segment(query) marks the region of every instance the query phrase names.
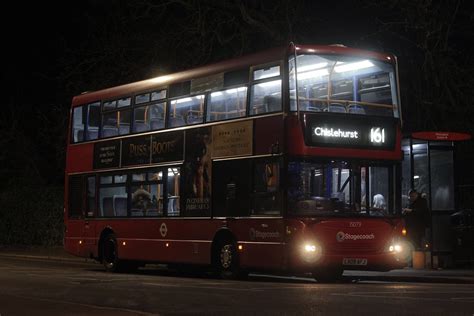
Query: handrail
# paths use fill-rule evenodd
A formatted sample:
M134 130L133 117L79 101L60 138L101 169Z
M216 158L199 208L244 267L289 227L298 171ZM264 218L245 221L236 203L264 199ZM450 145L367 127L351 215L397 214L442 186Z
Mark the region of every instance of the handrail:
M309 98L299 96L300 100L309 101L315 101L325 103L329 105L329 104L334 103L342 103L346 106L351 105L349 104L366 105L372 107L384 108L389 109L396 109L398 105L392 104L390 105L386 104L374 103L370 102L358 101L347 100L329 99Z

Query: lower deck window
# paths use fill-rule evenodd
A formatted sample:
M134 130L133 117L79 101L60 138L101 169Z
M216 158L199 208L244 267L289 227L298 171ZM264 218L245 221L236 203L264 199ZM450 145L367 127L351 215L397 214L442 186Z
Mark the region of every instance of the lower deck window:
M143 217L180 216L180 167L165 168L159 168L147 169L125 173L123 172L115 174L107 174L99 176L98 203L98 211L96 216L101 217ZM94 189L91 184L88 194L88 205L95 206L95 196L93 192ZM91 182L95 177L89 176ZM92 210L88 216L93 216Z
M99 198L100 210L99 217L122 217L127 216L127 210L128 198L125 186L118 186L116 187L110 187L100 188L99 192L100 200Z
M82 217L82 213L83 203L82 204L84 189L83 176L71 176L68 181L69 186L68 207L68 218L78 218Z
M132 174L131 195L131 216L163 216L163 186L162 182L163 178L163 171L153 170L152 171L140 173Z
M290 161L288 168L288 201L289 213L302 216L358 214L369 216L383 216L394 215L397 209L394 197L396 188L394 178L395 170L394 166L377 166L358 164L352 164L342 161L335 161L328 163L320 163L308 161Z
M213 180L212 211L214 217L226 217L269 216L281 216L282 212L282 199L280 177L282 163L279 158L261 158L259 159L243 159L223 161L213 163L213 173L218 175Z

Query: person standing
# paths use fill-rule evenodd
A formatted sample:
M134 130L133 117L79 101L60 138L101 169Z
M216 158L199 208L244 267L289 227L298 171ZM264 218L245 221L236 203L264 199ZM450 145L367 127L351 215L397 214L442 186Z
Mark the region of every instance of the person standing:
M409 207L404 209L404 212L407 230L407 236L413 244L415 250L423 250L422 243L425 236L426 230L430 228L431 224L431 219L430 212L428 206L427 200L418 192L414 189L409 191L409 200L410 202Z

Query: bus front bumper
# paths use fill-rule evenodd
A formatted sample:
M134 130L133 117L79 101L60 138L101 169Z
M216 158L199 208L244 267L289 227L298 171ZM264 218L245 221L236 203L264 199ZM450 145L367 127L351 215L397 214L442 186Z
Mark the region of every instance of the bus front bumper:
M409 257L387 252L385 253L371 254L358 254L354 253L336 254L322 254L320 258L316 258L314 261L302 256L297 257L291 264L292 270L304 272L312 272L316 270L325 269L359 270L382 271L387 271L395 269L400 269L406 267L411 259Z

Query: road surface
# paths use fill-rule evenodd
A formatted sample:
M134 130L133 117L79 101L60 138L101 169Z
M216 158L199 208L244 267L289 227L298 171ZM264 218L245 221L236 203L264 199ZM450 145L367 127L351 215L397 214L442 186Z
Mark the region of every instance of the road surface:
M404 283L345 280L337 284L322 284L310 279L252 275L245 281L220 280L208 274L184 275L157 267L146 268L132 274L117 274L105 273L100 265L91 263L64 262L6 257L0 256L0 316L21 315L180 315L184 314L201 315L348 315L474 315L474 284Z

